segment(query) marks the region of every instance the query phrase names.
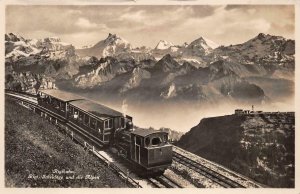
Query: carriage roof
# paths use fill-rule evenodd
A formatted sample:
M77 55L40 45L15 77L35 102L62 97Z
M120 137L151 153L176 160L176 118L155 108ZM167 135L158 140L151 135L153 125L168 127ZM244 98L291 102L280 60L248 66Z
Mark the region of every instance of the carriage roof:
M51 96L60 100L66 102L74 100L82 99L84 98L71 93L59 90L53 89L47 89L45 90L41 90L39 91L49 96Z
M87 112L89 112L103 119L107 118L108 117L116 117L123 116L123 114L122 113L105 106L88 100L83 99L81 100L73 101L68 104L70 104L83 110Z
M149 135L158 133L162 133L169 134L166 132L161 131L150 129L134 129L136 130L132 131L132 134L140 136L145 137Z

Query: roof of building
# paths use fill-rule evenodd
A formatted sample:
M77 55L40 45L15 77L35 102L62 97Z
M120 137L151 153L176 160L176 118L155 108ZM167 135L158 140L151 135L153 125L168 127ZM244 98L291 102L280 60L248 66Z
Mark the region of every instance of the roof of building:
M133 134L145 137L146 136L157 133L164 133L169 134L166 132L161 131L150 129L134 129L136 130L132 131L132 135Z
M243 109L235 109L235 111L243 111Z
M122 113L105 106L89 100L81 99L83 100L79 100L70 102L70 104L83 110L87 112L89 112L97 116L102 119L104 119L110 117L123 116L123 114Z
M74 100L83 99L83 97L78 96L74 94L67 92L55 89L44 89L46 90L41 90L39 91L45 94L53 97L63 101L65 102Z

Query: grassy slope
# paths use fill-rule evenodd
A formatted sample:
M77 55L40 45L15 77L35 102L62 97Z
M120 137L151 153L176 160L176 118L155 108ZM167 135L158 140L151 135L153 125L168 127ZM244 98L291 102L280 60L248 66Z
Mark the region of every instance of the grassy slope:
M87 152L80 146L76 144L57 130L54 126L41 119L38 115L33 114L28 110L16 104L10 100L6 98L5 111L5 183L6 187L127 187L119 177L111 172L93 155ZM63 170L63 169L75 171L75 175L90 175L99 176L99 179L91 180L41 180L28 179L29 174L33 174L41 176L51 174L54 169Z
M278 125L270 124L258 116L254 117L248 116L238 116L232 115L202 119L200 123L183 136L178 143L178 146L210 160L221 164L229 168L254 179L264 184L274 187L294 187L294 133L294 124L283 125L281 124ZM260 165L256 158L263 161L264 165ZM247 147L240 141L245 141L249 143ZM291 118L284 115L283 118ZM278 124L279 121L273 118Z

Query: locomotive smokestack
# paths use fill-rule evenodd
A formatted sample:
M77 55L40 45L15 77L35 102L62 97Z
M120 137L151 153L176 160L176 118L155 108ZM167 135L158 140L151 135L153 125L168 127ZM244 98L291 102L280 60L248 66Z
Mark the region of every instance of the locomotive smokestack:
M126 99L124 99L122 103L122 112L124 117L126 118L126 115L128 110L126 109L128 109L128 105Z

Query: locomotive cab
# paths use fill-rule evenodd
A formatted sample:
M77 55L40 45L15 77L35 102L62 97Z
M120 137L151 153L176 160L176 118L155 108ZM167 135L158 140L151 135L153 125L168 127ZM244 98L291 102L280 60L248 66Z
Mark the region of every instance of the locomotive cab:
M165 169L171 165L172 161L172 146L168 142L168 133L159 131L151 130L136 130L131 133L131 160L138 164L142 169L151 172L163 173Z

